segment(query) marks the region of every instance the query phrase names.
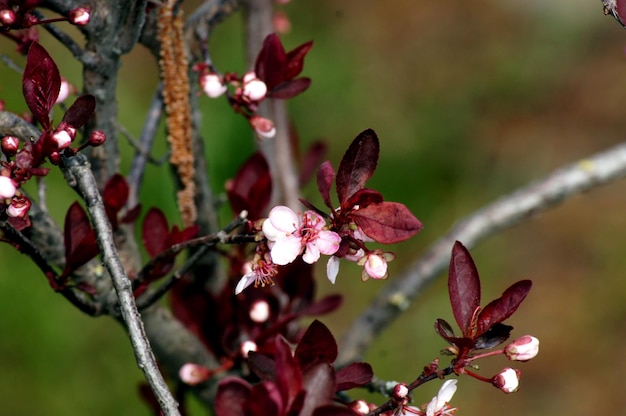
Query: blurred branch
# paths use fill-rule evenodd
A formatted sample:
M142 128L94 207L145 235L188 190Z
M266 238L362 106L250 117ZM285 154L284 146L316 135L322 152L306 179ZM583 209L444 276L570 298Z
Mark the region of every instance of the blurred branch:
M383 330L408 307L427 285L443 272L449 261L451 249L455 240L461 241L466 247L470 248L480 241L505 229L513 226L541 212L546 211L575 195L611 182L626 175L626 142L605 151L591 156L556 170L544 178L501 198L463 219L444 236L438 240L416 261L401 275L392 280L376 297L369 306L353 323L343 337L338 360L339 365L361 360L366 350Z
M268 162L274 183L272 199L269 206L284 204L295 210L300 206L298 199L299 195L298 176L293 162L294 158L290 135L289 119L285 100L267 99L259 107L258 114L263 117L272 120L276 129L276 135L273 139L258 141L258 147ZM265 37L274 31L273 22L273 0L248 0L245 4L245 14L247 57L249 68L253 67L258 53L261 50Z
M162 409L166 415L179 415L177 402L171 394L158 368L142 323L141 317L137 310L130 280L126 275L113 239L113 235L99 191L89 163L84 155L78 154L73 157L65 159L65 166L70 174L76 181L72 184L84 200L92 220L103 263L110 275L119 300L119 304L128 332L139 367L143 372Z

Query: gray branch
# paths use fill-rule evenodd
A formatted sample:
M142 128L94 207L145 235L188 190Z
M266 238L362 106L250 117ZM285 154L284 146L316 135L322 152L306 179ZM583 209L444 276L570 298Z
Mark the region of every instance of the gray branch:
M399 316L422 291L430 283L443 272L449 261L451 249L455 240L460 240L468 249L483 239L522 222L540 212L546 211L560 203L575 195L611 182L626 175L626 142L612 148L559 169L544 178L501 198L463 219L446 234L432 245L425 254L411 265L406 272L392 280L377 296L368 307L354 322L343 337L338 362L344 365L350 362L361 360L365 352L372 342L393 320Z

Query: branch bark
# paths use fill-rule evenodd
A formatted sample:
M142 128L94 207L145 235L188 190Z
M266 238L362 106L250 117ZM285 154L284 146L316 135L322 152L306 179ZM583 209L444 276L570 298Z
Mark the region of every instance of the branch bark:
M367 308L353 323L342 338L340 352L337 362L342 365L362 359L367 349L381 332L410 305L413 300L443 271L449 262L451 247L457 239L469 248L486 238L515 225L541 212L546 211L575 195L611 182L626 175L626 142L607 150L588 157L556 170L544 178L499 199L463 219L445 235L437 241L401 275L392 280L376 297Z

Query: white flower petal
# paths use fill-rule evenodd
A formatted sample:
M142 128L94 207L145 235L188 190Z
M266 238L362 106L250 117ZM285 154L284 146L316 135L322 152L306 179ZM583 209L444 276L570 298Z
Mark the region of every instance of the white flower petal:
M300 224L300 220L298 216L294 211L289 208L285 206L276 206L270 211L268 219L276 230L286 233L292 233L298 228Z
M256 280L256 273L252 272L245 274L240 280L237 285L235 291L235 295L239 294Z
M339 257L331 256L328 261L327 264L327 274L329 281L333 284L335 284L336 278L338 274L339 270L340 261Z
M301 238L293 236L289 236L276 240L270 251L272 262L278 265L285 265L294 261L300 253L302 248Z
M309 264L312 264L318 261L320 257L320 250L316 243L317 239L316 241L309 243L306 244L306 248L304 253L302 257L305 262Z

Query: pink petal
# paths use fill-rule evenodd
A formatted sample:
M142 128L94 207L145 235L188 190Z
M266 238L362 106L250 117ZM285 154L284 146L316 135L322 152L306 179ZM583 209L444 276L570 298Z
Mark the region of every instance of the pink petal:
M316 243L316 242L320 240L315 240L317 241L311 242L306 244L306 249L302 257L305 262L309 264L312 264L318 261L320 257L320 252L319 248Z
M298 228L300 224L300 220L298 216L294 211L289 208L285 206L276 206L270 211L269 216L269 220L274 228L279 231L286 233L292 233Z
M301 239L298 237L292 235L276 240L270 251L272 262L278 265L285 265L294 261L300 253L302 248Z
M330 231L321 231L318 233L318 237L315 241L318 248L321 253L327 255L331 255L335 253L339 249L341 241L341 237L337 233Z
M335 284L336 278L338 274L339 270L340 261L338 257L332 256L328 259L327 266L327 274L329 281L333 284Z

